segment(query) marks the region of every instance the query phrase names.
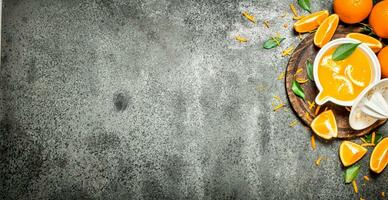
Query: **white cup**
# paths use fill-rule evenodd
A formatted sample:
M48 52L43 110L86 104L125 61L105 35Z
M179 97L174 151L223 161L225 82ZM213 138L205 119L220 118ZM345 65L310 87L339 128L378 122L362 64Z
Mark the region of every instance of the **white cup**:
M321 60L324 54L330 49L336 46L338 46L345 43L359 43L360 41L348 38L339 38L341 39L337 39L333 40L322 47L319 51L314 61L313 72L315 83L319 91L319 93L316 98L315 101L318 105L321 105L329 101L342 106L352 106L356 98L350 101L345 101L336 99L332 97L328 97L322 100L318 99L318 98L320 94L323 90L322 86L318 77L318 68ZM381 78L381 70L379 62L377 57L373 51L366 45L364 44L360 44L357 48L361 49L370 60L371 64L372 76L373 76L371 82L368 84L374 84L380 80Z

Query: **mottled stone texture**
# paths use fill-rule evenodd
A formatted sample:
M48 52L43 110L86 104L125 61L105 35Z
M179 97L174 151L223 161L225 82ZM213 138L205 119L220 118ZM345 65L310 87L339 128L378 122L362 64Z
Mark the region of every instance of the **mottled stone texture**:
M319 142L317 151L312 151L309 145L310 132L301 124L291 129L288 124L297 118L289 108L273 113L271 103L274 94L286 101L284 82L276 80L279 73L284 70L288 59L280 56L281 50L299 42L291 30L292 20L290 14L282 18L283 13L289 13L288 1L251 1L223 0L202 1L158 0L4 0L3 5L2 57L1 62L0 178L1 184L0 199L268 199L356 199L361 196L367 199L378 199L381 191L388 193L388 172L375 177L368 169L369 154L360 162L362 169L358 179L360 194L354 194L352 187L343 183L343 171L337 155L340 140L329 143ZM288 37L279 49L267 50L261 49L262 41L276 32ZM246 10L254 14L260 20L256 25L241 18L241 12ZM330 9L330 2L313 0L313 9ZM250 39L246 44L239 44L232 38L238 34ZM319 155L326 157L318 168L314 163ZM262 20L268 20L272 28L266 29L262 24ZM371 182L363 182L362 175L371 176ZM282 26L286 23L290 26L286 29Z

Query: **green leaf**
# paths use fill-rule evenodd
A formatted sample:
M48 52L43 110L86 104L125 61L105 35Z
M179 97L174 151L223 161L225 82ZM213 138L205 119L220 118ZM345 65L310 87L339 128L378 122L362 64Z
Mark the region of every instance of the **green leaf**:
M310 0L298 0L298 3L301 8L311 13L311 7Z
M299 83L297 81L293 80L292 84L292 88L291 88L295 95L299 96L300 98L305 99L305 95L303 90Z
M376 132L375 135L375 139L374 144L377 144L383 137L382 133L380 132ZM365 135L364 138L368 143L371 143L372 141L372 134L367 134L369 135Z
M345 174L345 183L351 183L357 176L360 169L360 165L354 165L346 169Z
M345 43L340 45L337 48L334 52L332 56L332 58L334 61L338 61L343 60L351 55L355 50L361 43Z
M312 81L314 81L313 70L313 65L310 60L307 60L306 65L308 78Z
M274 38L271 38L264 42L263 47L263 48L267 49L271 49L276 47L279 46L282 41L286 39L284 38L272 37Z

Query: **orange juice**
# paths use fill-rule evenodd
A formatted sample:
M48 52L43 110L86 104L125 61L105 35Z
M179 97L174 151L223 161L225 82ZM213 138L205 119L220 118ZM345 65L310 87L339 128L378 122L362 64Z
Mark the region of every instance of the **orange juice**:
M372 75L372 65L370 60L366 54L358 47L350 56L343 60L339 61L332 61L332 55L337 47L333 47L324 53L319 63L318 70L318 77L320 82L322 86L322 90L318 97L318 99L322 101L329 97L339 100L346 101L350 101L355 99L361 92L365 88L370 84L373 78Z

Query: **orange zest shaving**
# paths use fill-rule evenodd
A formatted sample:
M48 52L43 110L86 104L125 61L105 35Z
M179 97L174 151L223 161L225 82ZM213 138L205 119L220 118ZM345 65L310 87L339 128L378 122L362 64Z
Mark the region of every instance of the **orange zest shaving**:
M373 147L376 145L373 143L364 143L362 144L361 145L361 146L366 147Z
M297 120L292 121L289 125L291 127L295 127L297 124L298 123Z
M312 110L315 106L315 101L312 102L308 101L307 100L309 107L309 109Z
M282 74L281 72L277 78L278 80L282 80L285 76L285 72L282 72Z
M305 112L305 117L308 121L312 121L312 120L309 113L307 112Z
M370 180L368 176L364 176L363 178L367 181L369 181Z
M311 146L313 150L316 150L316 146L315 137L312 133L310 140L311 140Z
M319 156L317 160L315 162L316 166L319 166L323 158L320 156Z
M372 135L371 143L374 144L375 144L375 132L373 132Z
M357 184L355 180L353 180L352 183L353 188L355 193L358 193L358 189Z
M282 103L278 105L274 108L274 111L277 111L286 105Z
M299 15L294 5L292 4L290 4L290 8L294 16L294 18L297 17L299 17Z
M256 23L256 21L254 17L255 16L250 15L249 13L245 11L245 12L242 13L243 16L250 21L254 23Z
M320 110L321 105L318 105L316 109L314 114L317 115L318 115L318 114Z
M269 28L270 27L268 19L267 21L266 19L263 23L266 28Z
M235 39L241 43L244 43L248 41L249 40L245 38L240 36L236 36Z
M279 96L275 95L273 97L277 100L281 101L281 98Z
M294 47L292 46L288 47L290 48L285 49L282 53L282 55L283 57L291 55L292 51L293 53Z
M294 75L294 77L301 73L303 70L303 68L298 68Z
M309 81L308 80L308 79L297 78L296 80L298 83L303 84Z

